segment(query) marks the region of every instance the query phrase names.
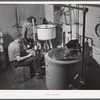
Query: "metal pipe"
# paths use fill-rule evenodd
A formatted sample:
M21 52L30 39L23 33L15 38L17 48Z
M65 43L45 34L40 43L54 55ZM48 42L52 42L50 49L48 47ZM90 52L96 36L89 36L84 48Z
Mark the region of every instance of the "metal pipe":
M79 37L79 10L76 10L76 23L75 21L76 25L76 39L80 38ZM78 7L79 7L79 5L75 5Z
M36 40L35 29L35 25L34 20L33 18L32 20L33 28L32 26L33 30L33 38L35 42Z
M72 17L71 8L69 8L70 14L70 40L72 40ZM70 6L71 6L71 5L70 4Z
M16 25L15 23L18 33L19 31L19 26L18 28L19 24L18 13L17 8L18 8L16 3L15 8L15 13L16 21Z
M100 8L100 4L82 4L85 6L96 7Z
M83 11L83 40L82 47L83 45L82 54L82 81L84 78L84 70L85 72L84 63L84 52L85 48L84 50L85 44L85 25L86 15L86 11Z
M64 49L65 45L65 32L62 32L62 46Z
M56 6L61 6L71 8L81 10L87 12L88 10L88 8L84 8L72 6L68 5L60 4L52 4Z

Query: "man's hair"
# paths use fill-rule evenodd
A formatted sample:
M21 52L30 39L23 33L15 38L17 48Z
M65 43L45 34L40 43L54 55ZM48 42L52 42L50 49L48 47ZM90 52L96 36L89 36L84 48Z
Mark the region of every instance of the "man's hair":
M31 16L27 18L27 21L31 23L32 23L32 19L34 19L34 22L36 22L36 18L32 16Z

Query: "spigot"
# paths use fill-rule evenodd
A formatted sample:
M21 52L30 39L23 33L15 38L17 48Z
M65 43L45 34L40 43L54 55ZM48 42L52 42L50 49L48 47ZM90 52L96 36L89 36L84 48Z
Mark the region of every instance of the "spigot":
M74 86L70 84L68 87L68 89L73 89L74 87Z
M77 79L77 78L79 75L80 74L76 74L73 78L74 80Z
M75 90L77 90L77 87L74 86L70 84L68 87L68 89Z
M82 79L81 77L80 82L83 86L85 83L85 79Z

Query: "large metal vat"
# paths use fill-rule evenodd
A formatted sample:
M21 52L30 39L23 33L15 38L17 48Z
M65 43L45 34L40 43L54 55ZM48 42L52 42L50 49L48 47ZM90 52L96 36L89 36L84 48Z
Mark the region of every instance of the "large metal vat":
M56 25L50 24L41 24L43 25L38 25L36 26L38 37L39 40L50 40L55 38L56 37L55 26Z
M74 79L72 79L76 76L81 74L81 55L79 55L76 57L67 59L63 58L62 54L63 55L64 54L63 50L61 51L60 49L60 51L56 49L52 49L54 50L51 50L45 54L45 58L46 70L46 85L48 89L67 89L69 86L70 85L74 84Z

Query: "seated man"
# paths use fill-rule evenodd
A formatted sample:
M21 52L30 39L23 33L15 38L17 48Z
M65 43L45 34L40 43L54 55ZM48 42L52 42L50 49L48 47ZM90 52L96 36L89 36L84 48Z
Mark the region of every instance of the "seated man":
M15 68L22 66L28 66L32 69L33 67L37 76L37 78L40 78L44 76L44 72L42 71L40 70L42 70L39 65L35 56L35 52L34 54L33 50L28 50L28 52L26 53L27 54L22 56L21 53L21 47L23 47L22 44L23 46L21 34L17 33L18 34L14 34L16 35L14 41L9 44L8 48L8 52L9 60L13 65ZM34 71L32 75L32 71L30 74L31 74L31 78L33 78Z

